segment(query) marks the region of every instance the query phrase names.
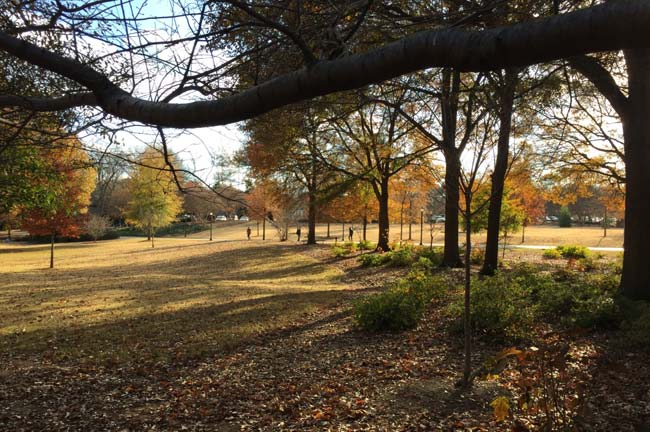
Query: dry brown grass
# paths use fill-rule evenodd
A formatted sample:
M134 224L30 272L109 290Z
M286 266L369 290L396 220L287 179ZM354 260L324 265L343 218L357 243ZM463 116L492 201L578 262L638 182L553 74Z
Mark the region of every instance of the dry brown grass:
M609 228L607 237L603 237L603 230L598 226L562 228L555 225L528 226L525 231L525 244L532 245L545 245L552 246L572 244L577 244L590 247L623 247L623 228ZM256 221L248 222L215 222L213 235L215 239L241 240L245 239L245 231L247 226L251 227L253 234L253 240L257 238ZM332 240L336 237L340 240L343 233L343 224L330 224L330 235ZM434 229L434 243L438 244L443 242L444 228L442 224L435 224ZM392 224L390 228L390 241L400 241L400 224ZM372 241L376 241L378 234L377 224L369 224L367 232L367 238ZM419 243L420 233L420 224L413 224L411 228L411 241ZM318 224L317 229L317 236L324 240L327 234L327 224ZM521 230L509 238L508 244L521 244ZM267 240L277 240L276 232L272 227L267 226ZM430 238L429 225L424 225L423 242L429 245ZM355 230L355 241L360 240L361 232L361 224L354 224ZM209 234L206 230L189 236L196 238L207 238ZM485 232L473 236L474 241L485 242ZM402 231L403 240L408 240L408 224L404 224ZM296 241L295 227L291 227L289 241ZM306 226L302 225L303 241L307 233ZM346 223L345 228L346 237L350 225ZM464 233L460 237L462 243Z
M48 270L48 246L0 246L0 276L3 282L0 291L0 355L21 356L36 355L54 359L113 363L117 362L219 353L258 334L280 328L300 316L335 301L349 285L339 282L340 272L303 255L284 245L255 242L210 242L195 240L159 239L154 250L142 239L124 239L106 242L56 245L56 269Z

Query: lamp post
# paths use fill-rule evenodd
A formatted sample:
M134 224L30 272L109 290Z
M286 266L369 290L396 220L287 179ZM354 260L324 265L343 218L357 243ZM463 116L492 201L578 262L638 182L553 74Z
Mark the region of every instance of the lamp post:
M209 216L210 226L210 236L209 240L212 241L213 239L213 221L214 219L213 214L211 211L208 216Z
M423 215L424 211L422 208L420 211L420 241L419 245L422 246L423 244Z

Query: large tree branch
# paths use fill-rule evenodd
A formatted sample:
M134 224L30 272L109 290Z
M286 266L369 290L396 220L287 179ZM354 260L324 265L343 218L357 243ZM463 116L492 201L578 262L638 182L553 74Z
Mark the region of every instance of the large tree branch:
M112 83L106 76L73 60L41 48L0 31L0 49L11 55L70 79L94 93L97 102L87 104L99 106L108 113L129 120L166 127L186 128L220 125L247 119L292 103L339 91L353 89L430 67L450 67L467 71L480 71L527 65L599 51L650 47L650 3L646 0L627 0L607 3L568 14L553 16L538 21L481 31L465 31L453 28L421 32L369 52L323 62L274 79L260 85L219 100L176 104L153 102L132 96ZM47 110L46 104L41 100L39 110ZM62 109L60 99L52 110ZM0 106L11 106L6 101Z
M590 81L609 102L622 119L626 116L628 103L627 97L623 94L620 88L610 73L595 59L585 55L573 57L568 60L570 66L581 74Z

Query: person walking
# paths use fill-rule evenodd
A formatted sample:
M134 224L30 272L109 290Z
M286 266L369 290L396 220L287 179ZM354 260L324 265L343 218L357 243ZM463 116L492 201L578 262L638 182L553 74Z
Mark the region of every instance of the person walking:
M354 229L355 228L351 227L350 226L349 231L348 238L350 242L351 240L352 242L354 233Z
M297 241L298 242L300 242L301 236L301 229L299 226L296 231Z
M248 241L249 240L251 239L251 235L252 231L250 226L246 228L248 229L246 231L247 237Z

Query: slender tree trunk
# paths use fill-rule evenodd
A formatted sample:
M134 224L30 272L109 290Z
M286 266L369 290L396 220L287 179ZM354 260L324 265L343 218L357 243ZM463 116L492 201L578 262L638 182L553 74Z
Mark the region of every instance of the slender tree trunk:
M603 226L604 230L603 237L607 237L608 220L608 212L606 206L605 208L605 212L603 222Z
M523 223L522 226L522 232L521 243L523 244L525 241L525 235L526 223Z
M401 210L400 208L400 243L403 239L403 205Z
M8 239L11 240L11 223L9 222L7 222L8 235Z
M54 247L55 237L55 233L52 233L51 235L50 260L50 264L49 268L53 268L54 266Z
M465 387L471 385L470 379L471 375L471 310L470 306L471 282L471 265L470 261L471 251L471 215L469 211L470 207L471 197L467 201L467 205L468 211L466 216L465 231L466 242L465 251L465 266L464 313L464 354L463 383Z
M153 229L151 229L150 234L151 243L151 247L154 248L155 246L154 239L154 235L155 233Z
M491 190L489 206L487 233L484 261L481 273L485 275L492 275L496 272L498 264L498 254L500 227L500 219L506 173L507 173L509 154L509 144L512 126L512 118L516 78L516 72L506 70L505 86L497 90L499 94L499 119L500 123L496 161L493 173L491 177Z
M389 213L388 209L389 205L388 179L382 179L380 190L380 194L378 198L379 202L378 227L379 232L377 248L386 251L390 251L389 240Z
M327 237L329 240L330 236L330 222L327 222Z
M366 214L364 214L363 219L363 229L362 227L363 233L363 240L366 241L367 237L366 238L367 230L367 223L368 223Z
M265 213L262 223L262 240L265 240L266 236L265 234L266 234L265 228L266 226L266 215Z
M409 220L408 229L408 240L412 240L412 222L413 221Z
M459 194L460 162L458 152L454 150L445 152L446 169L445 178L445 225L444 248L444 253L442 265L446 267L462 267L462 263L460 256L458 241L459 215Z
M314 193L309 193L308 212L308 230L307 245L312 245L316 244L316 199Z
M650 107L650 49L624 51L628 68L629 98L629 109L623 119L625 150L626 177L624 252L624 261L621 282L621 293L630 299L650 301L650 271L648 271L647 250L650 244L650 186Z

